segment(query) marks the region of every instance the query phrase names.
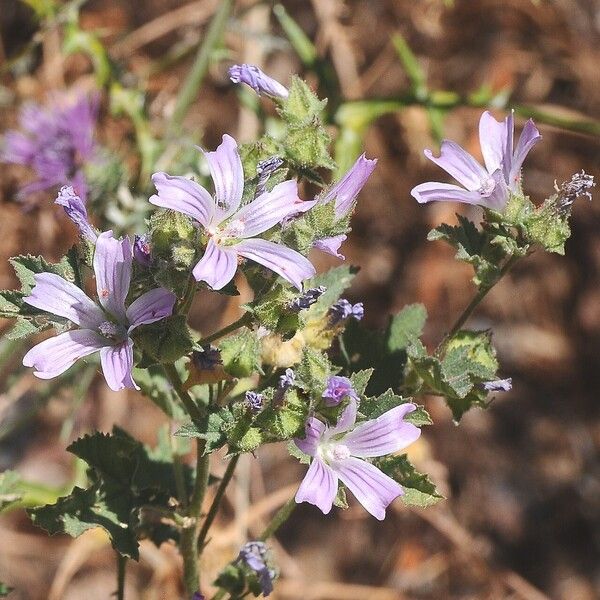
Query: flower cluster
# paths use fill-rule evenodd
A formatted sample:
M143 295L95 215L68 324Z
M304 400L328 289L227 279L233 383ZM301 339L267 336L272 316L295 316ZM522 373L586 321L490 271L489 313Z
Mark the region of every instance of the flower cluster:
M33 169L37 179L20 190L19 197L24 198L32 193L68 184L74 187L77 194L85 201L89 189L83 169L95 156L96 148L93 137L99 104L98 97L79 94L73 99L63 95L55 95L46 108L32 103L24 106L21 112L19 121L21 131L9 131L5 137L3 150L0 159L4 162L23 165Z

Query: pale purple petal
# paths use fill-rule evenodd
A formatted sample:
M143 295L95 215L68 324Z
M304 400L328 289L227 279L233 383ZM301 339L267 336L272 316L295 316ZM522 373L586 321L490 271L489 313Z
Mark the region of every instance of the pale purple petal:
M23 365L27 367L34 367L34 376L44 379L54 378L68 369L79 359L95 352L108 345L106 338L88 329L76 329L48 339L34 346L23 358Z
M433 182L427 182L418 185L411 190L411 195L420 203L426 203L434 201L452 201L476 205L481 203L482 195L477 191L468 191L456 185L452 184Z
M159 194L150 197L149 202L157 206L186 214L199 222L206 228L214 217L215 203L210 193L196 182L181 176L172 176L162 172L152 174L152 180Z
M334 470L340 479L369 513L379 520L383 520L385 516L385 510L392 501L405 493L400 485L373 465L357 458L351 457L335 463Z
M125 299L129 290L133 258L131 241L126 237L120 241L113 237L112 231L108 231L99 235L96 244L93 262L94 271L96 276L96 283L99 300L105 310L122 322L126 321L125 308Z
M243 169L236 141L230 136L226 134L222 137L222 142L214 152L203 152L206 157L214 184L216 202L221 221L235 213L239 206L243 195L244 181Z
M305 439L295 438L294 441L295 445L303 452L311 456L315 456L318 444L324 434L326 427L324 423L314 417L311 417L307 419L305 427Z
M132 378L133 360L133 341L129 339L122 343L114 346L103 347L101 351L101 365L105 379L109 387L114 391L118 391L126 388L135 389L139 389Z
M237 257L237 246L222 247L218 245L210 238L204 255L194 268L192 273L197 281L205 281L209 286L215 290L219 290L229 283L233 278L237 269L238 264Z
M345 260L345 256L340 253L339 250L342 244L348 237L344 234L336 236L322 239L314 241L312 246L335 257Z
M349 449L352 455L363 458L384 456L398 451L407 447L419 438L421 431L418 427L404 421L405 416L416 409L415 404L405 403L392 409L375 419L359 424L355 429L344 436L343 442Z
M489 111L485 111L480 118L479 129L479 136L481 149L486 167L489 173L492 173L498 169L506 168L507 175L510 168L510 161L512 157L512 148L509 149L509 153L507 155L508 117L504 122L500 122L495 119Z
M238 254L262 265L278 274L300 290L302 289L302 282L314 276L316 272L309 260L294 250L273 242L261 239L246 239L234 246Z
M335 199L335 211L338 218L345 216L353 209L356 198L373 171L377 163L377 159L367 159L363 153L356 161L346 174L335 184L331 187L323 197L319 199L320 204Z
M86 328L95 328L106 319L103 312L82 290L72 283L67 281L58 275L50 273L41 273L34 276L36 284L30 295L24 298L24 302L39 309L67 319L76 324Z
M489 176L486 170L476 161L474 157L467 152L459 145L452 141L444 140L441 145L439 157L434 157L432 151L427 148L424 152L426 157L439 166L451 175L462 185L470 191L477 191L481 186L481 182L486 180Z
M489 181L490 193L486 194L482 194L480 205L498 211L503 211L509 198L510 193L502 172L499 168L497 171L493 173Z
M289 94L287 88L277 81L264 73L261 69L254 65L248 64L242 64L240 65L233 65L229 70L229 74L230 80L234 83L244 83L249 86L259 95L262 93L274 97L287 98Z
M326 515L330 512L337 493L338 483L338 479L332 468L327 465L318 458L314 458L311 463L307 472L296 494L295 499L296 503L307 502L316 506Z
M126 314L129 325L129 333L136 327L140 325L152 323L172 315L176 299L175 294L170 291L163 288L156 288L145 293L134 301L126 310Z
M513 157L508 183L511 190L515 190L520 177L520 173L522 165L527 155L533 147L542 137L535 125L530 118L526 123L517 144Z
M328 439L335 435L349 431L355 424L357 413L357 402L354 397L350 397L350 401L339 417L336 425L327 429L326 436Z
M243 223L243 229L240 237L249 238L260 234L268 230L280 222L289 215L305 211L314 206L315 201L304 202L299 198L296 180L288 180L276 185L272 191L264 193L254 200L241 208L234 216L234 221Z

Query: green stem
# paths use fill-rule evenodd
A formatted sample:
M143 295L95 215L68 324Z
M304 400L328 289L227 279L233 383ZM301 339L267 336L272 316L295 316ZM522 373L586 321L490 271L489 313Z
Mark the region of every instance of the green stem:
M202 552L209 530L217 514L222 499L236 468L240 455L235 455L230 461L219 485L212 503L204 521L198 537L198 542L199 552Z
M203 41L199 47L194 62L178 95L170 124L170 132L175 135L181 130L181 126L190 106L194 101L209 67L211 55L214 49L220 42L233 5L233 0L222 0L209 26Z
M175 390L184 405L186 410L193 421L198 422L202 421L204 416L203 412L190 395L188 391L184 389L181 380L177 371L173 364L162 364L167 378Z
M492 284L485 287L480 288L471 301L459 316L450 330L446 334L436 349L435 354L439 356L443 351L448 342L458 333L469 318L475 309L487 295L492 288L503 278L514 265L520 257L513 255L503 266L496 279Z
M197 439L196 474L193 492L186 514L186 522L181 532L179 546L183 560L185 589L188 598L192 597L194 593L200 590L200 578L198 568L199 555L197 542L198 538L200 515L209 477L209 455L204 455L205 440Z
M127 557L120 555L122 554L117 553L117 594L117 600L124 600L125 596L125 583L126 573Z
M279 528L284 524L294 511L297 505L294 497L293 497L285 503L274 516L259 537L259 541L265 541L276 533Z
M218 331L202 339L197 343L201 346L205 346L218 339L250 323L252 319L251 313L245 313L244 315L234 322Z

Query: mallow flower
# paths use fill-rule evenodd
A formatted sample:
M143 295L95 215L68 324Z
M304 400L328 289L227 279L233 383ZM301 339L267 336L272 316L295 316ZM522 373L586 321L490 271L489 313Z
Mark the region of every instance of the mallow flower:
M265 192L250 202L240 207L244 185L244 174L236 142L230 135L224 135L222 142L214 152L205 152L215 189L214 197L204 188L197 183L184 177L172 176L162 172L156 173L151 177L159 193L149 198L152 204L186 214L200 223L206 231L209 239L204 255L192 271L196 281L203 281L217 291L233 280L240 258L252 260L275 272L301 290L302 282L316 274L313 265L301 254L283 245L257 237L281 222L284 218L307 210L314 205L314 201L303 202L298 198L297 181L289 180L278 184L269 192Z
M345 218L354 209L357 197L377 164L377 159L367 159L363 153L346 174L328 190L317 199L317 204L325 204L334 201L335 214L338 219ZM316 248L341 259L345 258L339 251L341 245L348 237L344 234L317 240L312 245Z
M129 239L117 240L110 231L99 234L97 239L93 263L96 280L98 304L90 298L80 288L56 274L46 273L35 274L35 285L30 295L23 299L27 304L70 321L78 327L37 344L24 356L23 366L35 368L34 375L43 379L51 379L63 373L79 359L99 351L103 373L109 387L115 391L125 388L138 389L132 377L133 359L133 342L129 335L138 326L155 322L171 315L176 299L173 293L161 287L145 293L126 307L125 300L129 291L132 267L132 247Z
M338 490L339 480L348 488L367 511L379 520L385 519L385 510L392 501L404 493L402 486L381 471L366 459L383 456L403 449L419 438L421 429L403 420L405 416L416 409L415 404L407 403L396 407L377 418L356 425L357 402L351 401L343 412L335 426L329 427L317 418L309 417L305 426L306 435L304 439L295 439L295 443L301 451L313 458L295 497L297 503L305 501L315 505L325 514L329 514Z
M243 83L249 86L259 95L262 93L275 98L286 98L290 95L288 89L279 82L265 74L259 67L249 64L241 64L230 67L228 72L231 81L236 84Z
M57 94L53 96L46 107L31 103L24 105L20 112L19 119L20 131L10 131L6 133L0 160L29 167L35 172L37 179L20 190L18 197L22 198L32 193L52 188L67 182L74 187L77 194L85 201L88 189L83 167L96 156L96 146L93 138L99 103L96 95L88 96L81 93L74 98Z
M531 119L527 121L515 148L513 150L514 122L512 111L502 123L497 121L488 110L481 115L479 126L479 136L485 167L455 142L443 140L441 146L439 157L435 157L429 148L424 151L426 157L446 171L459 182L461 186L445 183L429 182L418 185L410 193L420 203L435 201L452 201L478 205L501 212L505 207L511 193L521 193L521 167L528 153L542 137Z

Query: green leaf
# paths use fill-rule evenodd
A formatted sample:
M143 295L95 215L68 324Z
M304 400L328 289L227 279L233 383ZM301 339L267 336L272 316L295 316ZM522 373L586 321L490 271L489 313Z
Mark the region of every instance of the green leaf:
M297 296L297 292L281 284L275 284L271 290L260 296L256 300L245 307L255 318L259 323L271 331L279 333L284 333L296 330L299 326L299 317L290 312L289 304Z
M47 272L56 274L72 282L73 278L72 271L66 262L62 262L56 265L49 264L42 256L24 255L20 255L9 259L22 286L22 292L28 295L35 285L34 275Z
M0 474L0 513L15 504L19 503L24 497L19 485L21 481L19 474L13 471L6 471Z
M38 333L51 326L51 324L47 323L43 325L38 325L33 321L19 317L11 329L7 334L7 337L12 340L15 340L30 336L34 334Z
M33 523L44 529L50 534L64 533L73 537L77 537L89 529L100 527L106 531L110 538L113 548L123 556L138 560L139 556L139 546L131 522L131 508L129 495L125 493L108 493L98 484L86 490L76 487L70 495L59 499L55 504L29 510Z
M303 347L301 362L297 367L295 372L296 376L296 384L306 392L315 396L320 397L325 388L327 378L332 374L332 367L326 354L318 351L308 346Z
M15 589L2 582L0 582L0 597L5 597L9 595L9 594Z
M174 315L158 321L138 327L132 332L132 337L137 347L158 363L173 363L191 352L194 346L194 341L186 321L186 315Z
M360 404L360 412L369 420L377 418L386 412L398 406L413 401L409 398L404 398L394 393L393 390L389 389L378 397L372 397L363 399ZM405 417L406 421L418 426L428 425L432 424L431 418L425 409L421 406L417 405L416 409Z
M256 332L248 328L244 328L235 334L226 338L219 343L224 370L231 375L239 378L246 377L254 373L260 372L260 343Z
M174 435L182 437L205 439L205 444L204 454L208 454L221 447L226 443L227 439L226 432L235 425L233 416L227 408L212 411L208 416L205 426L200 429L197 424L191 423L184 424Z
M263 432L265 440L271 442L288 440L295 437L304 435L304 428L309 408L308 402L303 399L299 394L297 390L293 389L287 392L284 400L281 406L271 407L262 411L257 417L254 424Z
M423 330L427 317L427 312L423 304L418 303L405 306L399 313L393 316L388 326L386 338L388 339L386 343L388 351L392 353L400 350L404 350L422 335Z
M366 389L370 379L375 369L371 368L363 370L350 374L350 378L353 387L359 397L365 394Z
M411 506L427 507L437 503L444 498L436 489L435 485L431 481L427 475L419 473L410 462L405 454L401 456L390 456L376 459L374 463L379 469L396 481L404 488L404 495L400 497L404 503Z
M343 484L339 484L337 492L333 502L334 506L344 510L348 509L349 505L348 505L346 493L346 489Z

